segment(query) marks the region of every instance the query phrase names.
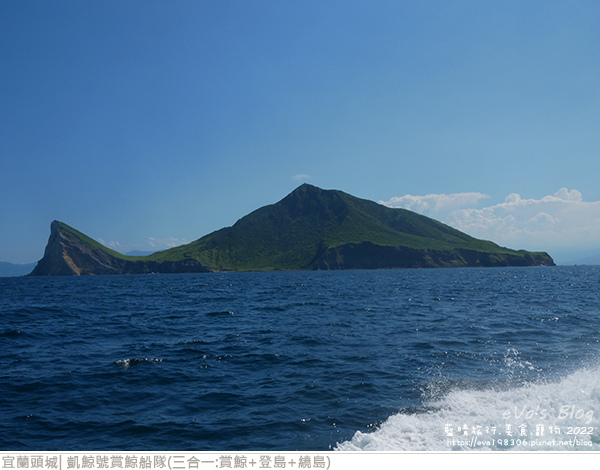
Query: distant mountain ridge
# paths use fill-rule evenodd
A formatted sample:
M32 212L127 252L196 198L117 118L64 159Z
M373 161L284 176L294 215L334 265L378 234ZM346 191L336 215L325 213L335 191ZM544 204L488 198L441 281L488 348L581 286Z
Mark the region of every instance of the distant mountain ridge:
M157 251L147 251L137 250L133 250L126 253L124 254L127 256L147 256L152 254L156 252Z
M17 264L6 262L0 262L0 277L9 277L24 276L31 272L31 271L36 265L36 263L21 264Z
M51 235L44 255L31 275L127 274L157 272L161 273L227 271L282 270L414 268L477 266L519 266L554 265L552 258L545 252L518 251L501 247L492 242L477 239L432 219L404 209L394 209L335 190L326 190L304 183L278 203L262 207L243 217L232 226L215 231L191 243L142 257L126 256L111 250L62 222L54 221L51 226Z

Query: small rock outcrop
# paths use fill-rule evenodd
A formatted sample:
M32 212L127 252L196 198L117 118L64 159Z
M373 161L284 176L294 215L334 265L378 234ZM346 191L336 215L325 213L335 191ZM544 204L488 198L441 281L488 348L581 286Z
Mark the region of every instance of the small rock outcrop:
M165 273L201 272L211 271L195 259L185 259L177 261L167 261L159 262L145 259L145 258L126 257L105 247L61 222L55 220L51 225L51 234L44 255L30 275L34 276L77 275L132 274Z

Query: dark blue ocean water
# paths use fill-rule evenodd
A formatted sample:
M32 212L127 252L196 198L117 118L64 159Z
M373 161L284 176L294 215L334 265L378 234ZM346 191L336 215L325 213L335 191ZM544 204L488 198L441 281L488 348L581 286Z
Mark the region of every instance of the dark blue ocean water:
M240 273L34 278L0 278L0 450L9 450L314 450L342 449L449 450L445 441L449 425L504 425L506 411L546 409L546 414L530 415L528 425L583 425L596 428L583 437L596 449L600 440L600 387L598 361L600 334L600 267L581 267ZM569 419L559 409L571 404L575 413Z

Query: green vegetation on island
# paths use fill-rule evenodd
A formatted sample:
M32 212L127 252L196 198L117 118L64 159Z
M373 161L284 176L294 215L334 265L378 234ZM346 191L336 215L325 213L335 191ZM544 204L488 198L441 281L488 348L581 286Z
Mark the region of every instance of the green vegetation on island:
M510 250L489 241L479 240L432 219L404 209L394 209L335 190L324 190L308 184L304 184L278 202L258 209L237 221L233 226L220 229L191 243L142 257L126 256L110 249L63 223L53 221L50 239L44 257L33 271L32 275L65 274L99 274L122 273L281 270L348 269L483 266L514 266L555 265L548 253Z

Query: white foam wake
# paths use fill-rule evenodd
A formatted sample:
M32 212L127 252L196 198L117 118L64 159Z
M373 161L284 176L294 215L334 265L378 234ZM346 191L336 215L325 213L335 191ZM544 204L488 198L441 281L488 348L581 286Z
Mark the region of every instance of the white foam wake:
M580 370L557 381L545 383L527 383L508 389L489 388L482 390L452 388L440 398L429 401L421 411L400 413L389 418L376 431L369 433L357 432L351 440L338 444L336 450L390 451L509 450L538 450L549 451L600 450L600 368Z
M162 359L156 358L128 358L126 359L118 360L117 359L116 364L118 364L124 368L128 368L131 366L143 363L155 363L162 362Z

